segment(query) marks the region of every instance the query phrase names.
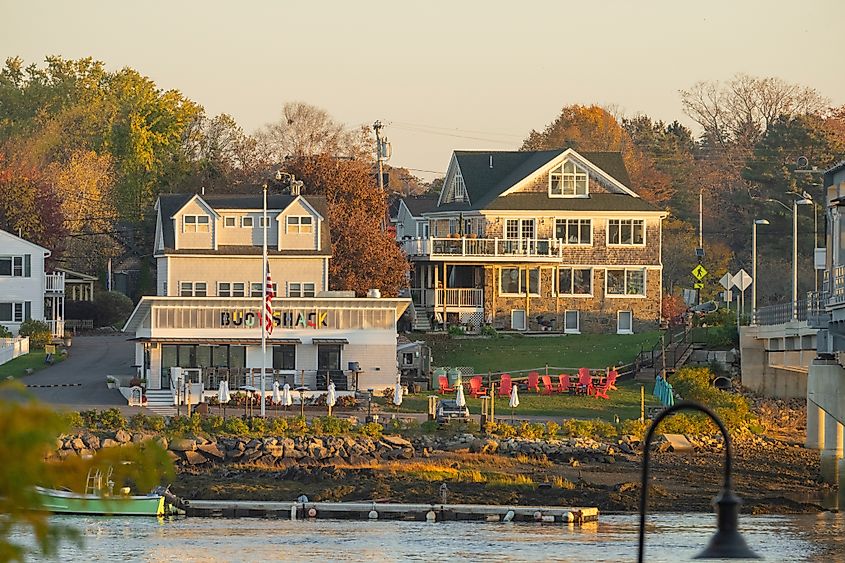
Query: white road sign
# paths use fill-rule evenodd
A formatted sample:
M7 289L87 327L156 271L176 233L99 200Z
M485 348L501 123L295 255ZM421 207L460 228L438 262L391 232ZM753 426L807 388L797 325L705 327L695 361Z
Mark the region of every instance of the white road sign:
M752 282L752 278L744 269L740 269L732 278L731 281L732 285L736 287L742 291L744 291L750 286Z
M726 273L720 278L719 283L728 291L731 287L732 282L732 278L730 274Z

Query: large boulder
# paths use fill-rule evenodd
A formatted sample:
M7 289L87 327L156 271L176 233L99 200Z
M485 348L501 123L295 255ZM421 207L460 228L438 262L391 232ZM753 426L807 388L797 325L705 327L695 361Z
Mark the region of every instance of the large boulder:
M177 438L170 441L169 449L173 451L185 452L190 451L195 451L197 448L195 440L184 438Z
M114 438L118 443L126 443L130 442L132 438L130 434L124 430L121 429L116 432Z
M201 452L207 458L211 461L221 461L224 459L225 455L218 447L215 443L210 443L206 444L202 444L197 446L197 451Z
M181 452L186 462L191 465L200 465L208 462L205 456L200 453L196 451L186 450Z
M386 435L382 437L382 441L386 443L391 447L406 448L411 448L413 447L410 441L400 436L392 435Z

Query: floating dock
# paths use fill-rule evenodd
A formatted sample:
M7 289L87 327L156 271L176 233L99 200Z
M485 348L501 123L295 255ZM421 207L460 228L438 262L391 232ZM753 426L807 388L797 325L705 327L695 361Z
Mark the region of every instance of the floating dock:
M284 502L204 500L184 501L184 508L188 516L237 518L242 517L299 519L336 519L438 521L470 520L496 522L520 521L581 524L598 520L599 510L594 507L522 506L462 504L403 504L368 502Z

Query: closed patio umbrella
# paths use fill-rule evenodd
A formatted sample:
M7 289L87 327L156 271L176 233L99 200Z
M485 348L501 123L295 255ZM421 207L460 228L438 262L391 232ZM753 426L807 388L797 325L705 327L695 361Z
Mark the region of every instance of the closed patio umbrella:
M466 406L465 396L464 395L464 391L462 383L459 378L457 382L457 387L456 404L460 409Z
M326 401L328 408L328 416L331 416L332 407L336 404L336 395L335 386L333 382L329 382L328 389Z
M282 399L281 395L278 381L274 381L273 385L272 396L272 401L274 405L278 405Z
M292 398L290 386L287 382L283 387L282 396L282 404L285 408L286 415L288 407L292 405Z
M520 403L518 395L518 386L513 383L509 400L509 405L512 410L512 423L514 416L514 410Z
M394 389L393 404L397 407L401 406L403 399L403 392L401 384L399 379L397 376L397 380Z
M223 415L225 418L225 406L229 401L231 399L228 388L228 382L225 380L221 380L220 383L218 393L218 403L222 406L223 410Z

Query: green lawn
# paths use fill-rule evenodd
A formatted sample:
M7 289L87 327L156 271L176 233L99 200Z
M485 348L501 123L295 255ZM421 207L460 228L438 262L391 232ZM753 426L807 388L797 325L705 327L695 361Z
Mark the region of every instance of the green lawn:
M433 366L470 366L477 373L523 370L540 368L546 365L557 367L576 368L582 367L603 368L613 365L622 365L632 361L642 348L650 349L660 339L660 332L655 331L632 335L592 334L533 337L518 335L501 335L496 338L448 338L438 335L427 339L432 351ZM412 338L426 338L416 335Z
M532 392L524 392L519 394L520 404L514 411L514 416L545 416L556 419L576 418L583 419L599 418L604 420L613 421L616 415L622 420L640 417L640 392L641 382L631 381L619 382L617 391L610 391L608 400L585 396L575 396L566 394L546 396L538 395ZM375 400L383 406L383 412L388 414L392 412L427 412L428 392L415 395L406 395L398 411L384 399L380 397ZM511 410L508 406L508 397L496 398L496 417L510 417ZM652 396L653 384L645 384L645 398L646 406L659 404L657 400ZM467 404L472 414L480 413L480 399L467 398ZM454 398L454 393L443 397Z
M0 380L4 380L10 377L15 378L24 377L26 368L31 368L36 371L46 368L45 359L46 353L42 350L37 351L33 351L27 354L14 359L0 366ZM56 361L60 361L61 356L57 356Z

